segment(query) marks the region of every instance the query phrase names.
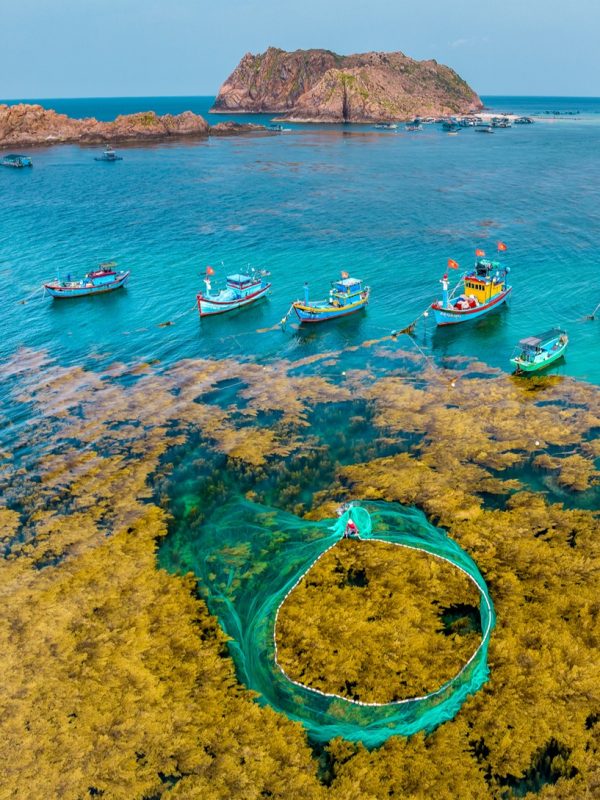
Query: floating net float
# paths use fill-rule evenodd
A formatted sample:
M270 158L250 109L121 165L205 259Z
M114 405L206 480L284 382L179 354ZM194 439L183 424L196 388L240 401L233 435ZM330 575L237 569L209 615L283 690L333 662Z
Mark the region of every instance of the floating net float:
M488 679L487 655L490 636L495 623L494 607L487 586L474 561L445 532L432 526L420 511L388 503L369 503L368 507L352 506L345 509L338 520L310 521L241 498L215 512L203 525L200 534L179 554L181 565L194 570L210 611L217 616L224 631L231 639L229 646L240 681L257 694L257 702L268 704L291 719L303 724L312 740L323 742L339 737L371 747L378 746L394 735L408 736L420 731L427 732L455 716L468 696L476 692ZM427 695L386 703L367 703L318 690L290 679L278 664L275 631L279 611L288 596L318 560L331 550L344 535L350 520L354 523L362 540L384 542L421 551L448 562L461 571L476 585L480 598L481 640L476 650L453 678Z

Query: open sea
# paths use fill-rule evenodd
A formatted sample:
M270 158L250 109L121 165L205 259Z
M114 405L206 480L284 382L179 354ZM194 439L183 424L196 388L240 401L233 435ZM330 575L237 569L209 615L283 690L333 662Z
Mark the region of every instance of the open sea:
M409 324L440 294L440 279L450 258L469 268L477 247L494 256L498 240L506 242L514 290L509 305L479 321L436 331L431 320L417 329L416 344L439 362L457 353L509 372L509 358L518 339L560 324L571 337L566 361L555 367L556 372L600 384L600 318L586 319L600 301L600 98L487 97L486 106L492 110L536 115L536 123L481 136L468 129L450 137L434 124L417 133L379 131L369 126L292 126L291 133L177 141L118 147L125 160L110 165L93 161L99 147L58 146L28 150L34 161L33 170L0 170L0 359L23 347L48 350L59 363L80 365L155 360L166 363L189 357L297 358L382 337ZM323 296L342 269L364 280L373 288L367 313L305 331L277 325L308 280L313 298ZM206 265L216 269L214 285L250 265L271 270L273 287L271 299L255 307L201 322L193 309ZM42 104L76 117L92 115L107 121L120 114L152 109L161 114L193 110L214 123L228 117L207 115L213 97L46 99ZM132 272L128 288L109 295L58 303L42 296L41 283L56 276L79 275L110 258ZM235 120L269 122L268 116L244 115Z

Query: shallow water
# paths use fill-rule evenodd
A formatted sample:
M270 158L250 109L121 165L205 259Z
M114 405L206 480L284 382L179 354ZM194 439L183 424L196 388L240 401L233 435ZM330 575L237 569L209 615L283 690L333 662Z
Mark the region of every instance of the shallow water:
M581 116L551 119L481 137L468 129L451 138L432 125L419 134L379 132L367 126L296 126L290 134L122 147L123 162L102 165L93 160L96 148L69 146L35 149L33 170L0 171L0 300L3 310L1 357L23 345L47 348L64 363L151 360L172 361L192 355L265 357L306 355L381 337L415 319L439 293L439 280L450 257L469 267L476 246L493 253L497 239L507 242L514 289L510 306L478 322L450 330L419 329L417 343L437 359L461 353L505 370L517 339L560 323L572 337L566 360L554 370L599 383L600 365L595 357L600 343L600 321L581 321L600 300L600 284L595 258L600 226L599 101L497 98L486 101L502 109L519 111L584 107ZM372 301L366 313L310 331L280 330L277 324L308 279L313 296L321 296L343 268L362 278L372 286ZM193 307L206 264L214 266L217 280L250 264L271 269L274 290L267 303L201 324ZM133 272L128 289L106 296L60 303L38 296L36 287L56 274L78 274L111 257ZM116 113L155 107L158 111L207 110L211 98L122 99L43 101L71 114L113 118Z

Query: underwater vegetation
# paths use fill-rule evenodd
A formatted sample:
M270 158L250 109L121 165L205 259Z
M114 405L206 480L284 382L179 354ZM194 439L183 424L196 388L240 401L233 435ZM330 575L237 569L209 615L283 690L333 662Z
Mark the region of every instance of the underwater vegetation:
M116 364L104 371L60 366L44 352L23 350L1 366L0 521L3 559L0 563L0 798L241 798L494 798L592 798L600 795L600 605L597 589L600 572L599 469L600 391L592 385L554 378L518 381L457 359L444 370L424 369L390 344L373 343L362 350L296 362L181 361L173 366ZM300 724L256 702L233 668L225 635L205 604L202 585L188 567L207 519L236 494L316 520L332 517L339 502L354 499L395 502L419 508L474 558L489 587L498 618L489 649L490 681L464 704L457 716L428 735L396 736L374 749L340 739L313 746ZM287 629L277 633L290 668L324 684L357 681L353 691L399 693L399 677L380 660L384 643L392 635L386 621L427 612L418 631L420 670L410 661L411 674L429 688L466 654L477 622L467 590L416 565L347 543L289 598ZM350 634L332 654L330 625L340 594L348 631L359 631L354 654ZM414 623L393 645L393 661L407 671L406 645L417 632ZM300 657L299 609L316 616L306 652ZM368 589L377 620L367 622L359 593ZM385 604L386 582L411 615Z

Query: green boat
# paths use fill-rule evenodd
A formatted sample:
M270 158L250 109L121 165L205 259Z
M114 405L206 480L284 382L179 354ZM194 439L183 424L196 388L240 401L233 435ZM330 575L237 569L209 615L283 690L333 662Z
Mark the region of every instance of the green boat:
M511 362L515 368L517 373L529 373L539 371L546 368L563 356L568 344L568 335L561 329L555 328L535 336L531 336L520 340L514 352Z

